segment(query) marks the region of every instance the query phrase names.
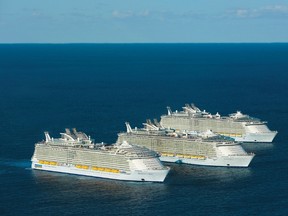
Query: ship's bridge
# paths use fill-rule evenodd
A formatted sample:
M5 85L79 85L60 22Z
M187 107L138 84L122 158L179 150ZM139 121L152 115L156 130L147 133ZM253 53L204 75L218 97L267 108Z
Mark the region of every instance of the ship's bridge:
M133 158L153 158L157 157L157 153L148 149L148 148L135 145L129 143L125 141L123 141L123 143L116 145L115 144L116 149L117 147L116 154L122 154L126 156L126 157Z

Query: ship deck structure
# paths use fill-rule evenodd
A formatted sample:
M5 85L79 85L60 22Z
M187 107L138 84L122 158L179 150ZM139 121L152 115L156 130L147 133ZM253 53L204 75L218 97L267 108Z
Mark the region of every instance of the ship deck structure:
M157 152L160 156L160 160L166 162L170 162L190 164L198 165L211 166L238 167L248 167L255 155L254 153L248 153L242 148L241 143L237 143L232 138L217 135L209 130L201 133L195 132L180 132L175 130L164 128L156 121L155 124L149 120L144 124L144 128L140 129L136 128L133 130L128 122L126 122L126 126L127 132L119 133L117 143L125 141L149 148L150 149Z
M242 113L243 112L238 111L227 116L221 116L218 112L214 115L213 115L205 110L201 110L193 104L187 104L183 107L183 111L177 112L179 111L172 112L171 108L167 106L168 112L166 115L161 116L160 124L166 128L172 128L176 130L194 131L198 131L202 132L207 130L211 130L215 133L222 135L231 137L240 142L272 142L276 135L277 135L277 131L271 131L267 126L267 122L261 120Z
M50 137L49 133L45 131L45 141L39 142L35 144L35 150L31 160L33 169L81 175L129 181L139 181L162 182L164 181L170 169L170 168L163 166L156 153L144 147L131 144L125 141L121 143L109 145L95 143L84 133L73 130L66 129L66 133L60 133L62 137L54 139Z

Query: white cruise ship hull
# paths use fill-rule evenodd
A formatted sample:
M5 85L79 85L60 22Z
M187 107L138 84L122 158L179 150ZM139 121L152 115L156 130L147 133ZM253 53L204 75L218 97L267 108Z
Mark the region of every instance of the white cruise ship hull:
M69 166L63 166L51 165L41 164L36 161L32 161L32 169L48 171L64 173L79 175L94 177L104 178L111 179L128 181L155 182L163 182L165 179L170 169L169 168L160 170L136 170L132 171L129 173L125 172L115 173L101 171L97 171L89 169L86 170L77 168L73 165Z
M240 137L236 137L230 136L236 140L234 141L241 142L259 142L268 143L272 142L275 137L277 134L276 130L271 132L263 133L248 133Z
M276 135L277 135L277 131L272 131L267 127L266 122L261 122L263 121L253 119L246 115L242 115L241 113L237 113L238 115L246 117L248 119L240 121L238 118L227 117L220 117L216 118L215 116L205 117L193 117L195 113L191 113L184 111L180 112L170 112L166 115L161 116L160 124L165 128L171 128L177 130L196 131L201 132L211 130L215 133L221 134L235 139L235 141L244 142L272 142Z
M255 155L254 154L250 154L248 155L240 155L222 156L214 159L210 158L203 159L183 158L176 157L162 156L160 158L161 161L166 162L180 163L197 165L208 166L228 167L248 167Z

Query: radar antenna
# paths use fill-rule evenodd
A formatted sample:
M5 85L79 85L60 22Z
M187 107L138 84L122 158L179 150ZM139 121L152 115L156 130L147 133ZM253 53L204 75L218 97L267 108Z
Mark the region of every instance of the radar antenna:
M191 103L191 105L192 109L193 109L197 112L201 112L201 111L197 106L196 107L194 103Z
M51 141L51 139L49 133L46 131L45 133L44 131L46 141L45 139L45 141L46 143L50 141Z
M167 107L168 115L171 116L172 115L172 111L170 107L168 105Z
M157 119L156 118L152 121L154 121L154 125L155 125L159 128L163 129L163 126L159 123Z
M132 133L133 132L131 127L129 123L130 122L125 122L127 133Z
M66 134L71 135L71 132L69 128L65 128L65 130Z
M146 130L159 130L159 128L155 125L152 123L150 119L148 119L145 121L147 122L142 124L145 126Z

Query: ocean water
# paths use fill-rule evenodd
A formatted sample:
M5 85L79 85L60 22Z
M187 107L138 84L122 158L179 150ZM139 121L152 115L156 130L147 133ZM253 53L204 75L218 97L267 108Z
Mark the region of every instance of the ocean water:
M0 50L0 215L6 215L127 215L270 215L288 215L288 59L288 44L73 44L57 45L45 44L7 45L1 44ZM47 130L54 138L67 127L74 127L89 134L99 142L112 143L116 141L117 133L125 130L125 121L129 121L133 127L141 127L147 118L158 118L166 112L166 106L180 110L184 104L193 102L201 108L213 113L228 114L238 110L267 121L269 128L279 132L272 144L244 144L246 150L257 154L249 168L219 168L188 165L168 164L172 170L164 183L144 183L126 182L30 170L30 161L34 148L34 143L44 139L43 132Z

